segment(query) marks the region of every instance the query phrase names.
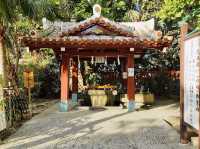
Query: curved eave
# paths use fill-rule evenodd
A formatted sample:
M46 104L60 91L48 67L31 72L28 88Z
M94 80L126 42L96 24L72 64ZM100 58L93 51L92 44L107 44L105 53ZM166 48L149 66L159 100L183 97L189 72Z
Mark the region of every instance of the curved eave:
M60 37L62 37L70 35L75 35L83 30L84 30L94 25L99 25L103 27L120 35L129 37L133 37L135 36L133 28L132 30L129 28L125 26L110 20L101 16L99 17L92 17L84 21L78 23L74 25L65 31L61 33Z
M82 37L78 37L70 36L72 37L62 38L51 38L31 37L23 37L22 40L22 45L30 47L31 49L46 48L51 48L55 49L56 48L65 47L70 49L79 48L135 48L135 50L140 49L145 49L149 48L162 50L165 47L169 47L171 44L171 40L165 39L165 38L157 40L152 40L146 39L142 40L129 37L114 37L98 38L100 37L93 38L89 38L84 36Z

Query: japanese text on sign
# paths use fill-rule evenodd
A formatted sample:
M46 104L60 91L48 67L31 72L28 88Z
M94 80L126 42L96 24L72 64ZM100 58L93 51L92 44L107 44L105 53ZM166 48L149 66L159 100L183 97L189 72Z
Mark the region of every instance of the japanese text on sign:
M194 37L196 38L189 39L185 41L184 48L184 121L188 124L197 129L199 129L199 77L200 69L199 71L200 51L200 37Z

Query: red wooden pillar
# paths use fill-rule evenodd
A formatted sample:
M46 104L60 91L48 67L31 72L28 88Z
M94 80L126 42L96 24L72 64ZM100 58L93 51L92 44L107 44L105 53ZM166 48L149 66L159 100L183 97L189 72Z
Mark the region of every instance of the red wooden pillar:
M69 55L67 54L63 54L62 58L61 67L61 79L60 77L61 83L61 101L65 101L69 100Z
M78 91L78 62L77 58L73 58L72 74L72 91L73 93L77 93Z
M135 86L134 71L134 56L133 54L129 54L128 56L128 60L127 65L128 71L127 86L127 94L129 102L128 103L128 111L133 111L135 107L134 101L135 99Z

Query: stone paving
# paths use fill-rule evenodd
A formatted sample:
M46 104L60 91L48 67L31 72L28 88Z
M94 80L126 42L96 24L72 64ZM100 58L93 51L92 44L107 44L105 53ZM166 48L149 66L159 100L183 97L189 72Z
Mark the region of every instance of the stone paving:
M0 146L1 149L24 149L28 148L35 149L195 149L190 145L179 145L179 134L164 121L163 119L170 116L177 116L179 112L175 104L154 108L150 110L137 111L128 113L126 109L122 109L119 107L107 107L107 109L102 111L94 111L88 110L88 107L81 107L79 110L66 113L59 113L56 105L43 112L24 124L21 128L6 141L5 144Z

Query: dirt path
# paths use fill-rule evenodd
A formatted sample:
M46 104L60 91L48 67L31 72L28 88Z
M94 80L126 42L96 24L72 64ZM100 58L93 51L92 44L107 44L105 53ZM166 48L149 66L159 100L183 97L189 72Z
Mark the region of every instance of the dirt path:
M3 149L24 149L28 148L37 149L52 149L56 148L61 149L195 149L189 145L185 146L179 144L179 134L164 121L164 119L170 116L178 116L179 111L176 104L171 104L147 110L139 111L128 113L126 109L122 109L118 107L107 107L107 109L103 111L94 111L88 110L88 107L81 107L78 111L74 111L66 113L60 113L57 109L57 104L47 110L36 116L31 120L27 122L14 134L8 139L4 145L0 146Z

